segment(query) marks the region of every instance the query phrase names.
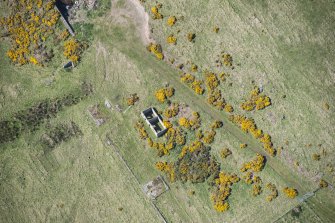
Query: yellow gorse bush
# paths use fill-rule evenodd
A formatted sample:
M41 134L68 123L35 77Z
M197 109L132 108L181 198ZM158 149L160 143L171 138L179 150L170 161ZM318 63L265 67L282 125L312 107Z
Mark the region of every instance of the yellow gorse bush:
M289 198L293 199L298 195L298 191L297 190L293 188L285 187L283 190L284 194Z
M80 55L82 53L83 47L81 43L73 38L70 38L69 40L64 43L64 51L63 53L65 57L69 59L73 62L75 63L79 61Z
M236 183L241 179L234 174L229 174L224 172L220 172L218 178L215 179L215 187L213 192L212 192L210 197L213 203L214 209L219 212L223 212L229 209L229 204L227 200L231 193L231 186L235 183Z
M263 168L265 164L265 157L260 154L256 154L256 157L252 160L243 164L242 169L241 167L241 172L245 172L249 170L253 171L254 172L260 172Z
M152 18L155 19L163 19L163 15L159 12L159 8L162 6L157 6L159 5L151 7Z
M150 43L147 47L147 50L155 55L157 59L162 60L164 59L164 55L162 51L161 45L159 44Z
M267 189L271 191L271 192L266 198L266 200L270 202L274 200L277 196L278 198L278 191L275 185L271 183L267 183L266 186Z
M155 96L157 100L161 103L164 103L166 99L172 97L174 94L174 88L172 87L166 87L168 88L163 88L159 89L155 92Z
M188 73L184 73L181 77L181 81L186 84L193 89L196 94L202 95L204 92L205 91L203 87L202 88L203 81L199 80L196 79L193 75Z
M249 133L255 138L259 140L263 145L263 147L268 154L275 157L276 151L273 147L273 146L270 135L265 133L260 129L258 129L253 119L252 118L248 118L244 116L240 115L231 115L229 118L231 122L238 124L242 131Z
M126 102L128 106L134 105L139 99L138 95L135 93L130 95L128 95L130 96L126 98Z
M11 8L10 16L0 19L0 26L3 32L7 33L11 40L11 48L7 51L7 55L14 64L23 65L27 63L38 64L42 64L43 60L46 60L41 56L37 55L38 50L42 44L46 41L49 36L54 33L54 29L60 15L54 8L55 0L48 1L36 0L16 0L14 5Z
M167 21L167 24L170 26L176 25L175 24L177 20L175 16L170 16Z
M250 98L241 104L241 107L242 109L247 111L251 111L255 109L257 110L261 110L271 105L271 101L269 97L265 95L260 93L260 89L257 87L255 87L250 93Z
M177 38L172 34L168 36L167 39L167 43L175 45L177 41Z

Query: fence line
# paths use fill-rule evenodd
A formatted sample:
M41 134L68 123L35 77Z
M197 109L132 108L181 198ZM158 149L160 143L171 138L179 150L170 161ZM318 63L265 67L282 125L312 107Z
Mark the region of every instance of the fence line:
M136 176L127 163L124 159L123 157L116 146L111 139L107 137L107 144L111 146L116 153L119 158L123 163L134 179L135 179L141 189L141 184ZM162 213L153 201L150 201L151 204L155 210L158 217L160 217L163 223L167 223L167 222L165 218Z

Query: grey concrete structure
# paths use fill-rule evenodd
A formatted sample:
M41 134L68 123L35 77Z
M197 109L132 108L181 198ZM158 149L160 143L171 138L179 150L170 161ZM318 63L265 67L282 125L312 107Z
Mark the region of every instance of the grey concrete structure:
M159 116L156 112L154 108L151 107L141 112L142 117L144 118L146 122L157 137L159 137L165 134L167 130L167 129Z
M63 67L65 69L70 69L74 67L74 63L71 61L67 62Z
M75 36L74 30L73 29L62 13L58 7L59 6L55 5L55 9L60 13L61 17L61 19L63 23L67 29L69 33L73 36Z

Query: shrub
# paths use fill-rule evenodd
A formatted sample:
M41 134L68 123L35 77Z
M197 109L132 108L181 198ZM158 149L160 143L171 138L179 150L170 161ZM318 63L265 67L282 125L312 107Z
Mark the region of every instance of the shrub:
M253 184L254 183L253 180L253 173L251 172L246 172L245 175L242 176L242 178L245 182L247 184Z
M319 183L319 187L322 188L327 188L328 186L328 184L325 180L321 179Z
M219 74L219 78L220 78L222 82L226 81L226 77L229 77L230 75L228 73L222 72Z
M289 198L293 199L298 195L298 191L297 190L293 188L285 187L283 190L284 194Z
M160 15L159 8L161 8L161 5L158 5L156 6L151 7L151 13L153 14L152 17L152 18L156 20L157 19L163 19L163 15L161 13Z
M224 159L228 157L228 156L232 154L231 150L227 149L229 148L225 148L221 150L220 153L221 158Z
M21 65L29 63L38 65L42 65L49 60L52 54L46 55L50 48L47 48L45 43L49 37L57 38L54 31L60 15L54 8L55 1L45 1L38 0L34 1L14 1L15 3L11 5L8 17L0 18L0 25L2 33L10 38L11 48L7 51L7 55L14 64Z
M322 157L318 154L314 153L313 155L312 153L312 159L316 161L319 161L321 158Z
M73 38L70 38L69 40L64 43L64 55L66 58L71 60L72 62L77 63L79 60L80 56L84 49L83 43L82 45L79 41L78 41Z
M268 183L266 186L266 188L270 190L271 192L266 198L266 200L270 202L277 197L278 197L278 191L275 185L271 183Z
M212 131L206 131L203 138L203 142L207 143L205 144L210 144L214 141L216 133L214 130L210 130Z
M232 106L233 105L227 104L224 106L224 110L227 112L232 113L234 110Z
M203 90L202 83L204 83L200 80L197 80L193 75L188 73L184 73L181 77L181 81L186 84L193 89L196 94L202 95L204 92L204 88Z
M257 196L261 194L262 193L262 189L260 185L256 184L254 184L252 188L252 194L253 196Z
M173 87L166 87L168 88L163 88L159 89L155 92L155 96L157 100L161 103L164 103L166 99L172 97L174 95L174 91L175 91Z
M219 81L216 75L212 72L210 72L206 71L205 76L205 83L207 87L210 91L212 91L219 85Z
M244 163L241 169L242 172L247 172L245 171L251 170L255 172L260 172L263 168L265 164L265 157L260 154L256 154L256 157L252 160L248 162Z
M164 59L164 55L162 51L161 45L159 44L150 43L147 47L147 50L155 55L157 59L162 60Z
M167 24L170 26L176 25L175 24L177 20L175 16L170 16L167 21Z
M187 38L189 42L193 42L196 36L194 33L188 33L187 36Z
M132 94L126 99L126 101L128 106L134 105L139 99L139 98L136 93Z
M168 36L167 39L167 43L171 44L176 45L177 39L173 34L172 34Z
M212 129L217 129L222 127L223 126L223 122L222 121L218 121L218 119L216 122L215 120L211 126Z
M144 125L142 121L137 121L139 122L136 122L135 126L135 130L136 128L139 134L141 139L147 139L149 136L147 132L144 127Z
M232 67L233 59L231 55L229 54L224 53L222 54L223 64L228 67Z
M238 124L242 131L247 132L245 133L250 133L262 143L265 150L269 155L274 156L276 155L276 151L273 147L273 146L270 135L262 132L262 130L258 129L253 119L252 118L248 118L244 116L240 115L231 115L228 119L234 123Z
M174 182L175 180L175 170L172 163L170 163L159 161L158 163L157 161L155 165L157 169L165 173L168 177L170 181L170 182Z
M185 117L183 117L179 118L179 125L185 127L183 128L194 130L200 127L201 121L199 114L197 112L193 112L192 117L188 119Z
M214 209L219 212L223 212L229 209L229 204L227 200L231 193L231 186L235 183L237 183L240 179L234 174L229 174L224 172L220 172L218 176L214 181L215 182L213 191L212 191L211 195L211 199L213 203Z
M178 122L179 122L179 125L184 127L188 129L191 127L189 122L187 118L183 117L181 117Z
M196 132L196 136L197 140L201 140L203 137L204 136L202 130L200 129Z
M241 107L243 110L250 111L254 110L256 107L256 110L261 110L271 105L271 101L269 97L263 94L260 94L260 89L257 87L255 87L250 93L250 98L241 104Z
M189 147L184 147L182 151L185 154L181 154L176 163L175 161L174 167L176 171L176 178L183 182L189 181L192 183L198 183L203 182L211 176L213 175L217 175L219 170L219 165L214 158L210 155L210 147L203 146L205 145L199 141L192 142Z
M243 143L244 144L240 144L240 148L242 149L247 147L247 144Z
M196 64L192 64L191 67L191 71L193 72L197 72L198 70L198 66Z
M172 103L171 105L164 110L163 115L168 118L171 118L177 116L179 112L179 104L177 103Z

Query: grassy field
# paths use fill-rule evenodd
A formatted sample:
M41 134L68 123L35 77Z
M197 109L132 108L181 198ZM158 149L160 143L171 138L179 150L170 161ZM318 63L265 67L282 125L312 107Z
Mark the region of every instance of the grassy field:
M150 201L141 190L141 186L159 174L154 165L160 158L140 140L133 126L140 117L140 111L152 105L161 111L165 106L157 103L154 97L154 91L168 83L177 90L171 101L185 103L201 115L203 126L209 126L212 121L219 119L225 122L224 128L219 130L211 150L216 157L222 147L230 147L234 154L228 159L220 162L223 170L238 173L242 163L249 160L258 152L264 153L258 143L229 122L226 115L210 107L202 96L197 96L179 81L179 71L148 54L136 31L141 20L132 21L137 12L128 1L112 1L111 10L92 20L94 40L83 56L81 63L69 73L58 68L63 64L59 58L44 68L34 66L13 67L5 56L0 59L1 70L0 77L0 100L1 118L5 119L41 100L66 94L85 81L93 84L94 94L77 105L69 107L44 124L34 133L26 133L16 141L0 145L0 222L161 222ZM259 2L249 3L238 1L200 1L196 3L186 0L175 2L163 2L162 15L185 16L172 29L166 27L166 17L163 21L150 21L154 38L163 45L164 51L184 63L189 60L199 65L200 69L209 68L215 69L215 56L222 50L232 53L236 67L228 81L233 83L232 87L224 86L223 90L225 97L240 114L239 104L252 88L251 80L264 86L264 91L272 98L273 106L264 110L251 113L260 127L272 134L276 146L285 146L282 155L275 158L269 158L265 169L259 174L264 182L274 182L280 191L280 196L271 203L264 201L268 191L255 198L250 193L251 187L242 182L235 184L229 200L231 209L222 215L213 210L206 184L170 183L170 190L157 199L156 204L168 222L330 222L334 217L335 199L333 189L329 188L319 191L302 206L300 215L296 217L289 211L300 203L297 199L289 200L282 195L281 189L286 186L297 187L301 195L317 188L319 178L314 176L322 172L329 183L334 183L334 176L325 171L325 164L334 162L334 127L333 102L335 96L334 87L334 73L330 64L334 57L334 45L331 38L335 31L332 10L335 4L324 2L287 1L283 4ZM75 121L84 134L60 145L46 154L41 145L40 140L48 125L52 126L65 121ZM99 103L108 121L98 128L87 112L88 107ZM140 102L127 110L125 99L130 93L137 93L140 97ZM316 145L321 143L328 154L318 162L312 161L311 154L320 150ZM181 29L176 46L167 46L165 42L166 36ZM112 147L106 144L106 139L111 139L135 175L129 172ZM104 109L103 103L107 98L113 106L120 105L122 112ZM188 43L184 36L189 30L197 34L194 44ZM0 40L0 54L4 55L9 43ZM329 112L322 109L324 101L331 105ZM249 147L243 151L239 147L239 143L248 143ZM221 27L218 35L211 31L215 25ZM295 160L299 161L300 169L292 165ZM170 154L170 158L177 155L180 148ZM310 18L311 9L316 16ZM287 119L280 120L283 113ZM145 4L146 9L153 5Z
M154 28L153 36L173 58L178 59L180 63L192 62L198 65L200 70L209 69L220 72L222 68L215 67L215 61L222 50L233 55L235 67L233 71L226 69L232 75L222 89L225 97L239 113L246 113L251 115L262 129L271 134L276 145L284 147L288 157L283 155L282 159L294 169L294 161L298 161L304 168L303 174L307 177L312 177L316 174L312 171L323 169L325 163L334 163L334 156L325 156L321 164L311 160L312 153L318 153L322 148L330 154L334 147L333 136L335 132L332 124L335 120L333 108L328 111L324 109L324 103L334 101L334 72L331 63L334 57L334 43L330 37L334 35L334 16L331 12L335 7L334 3L330 1L315 2L311 1L286 1L278 3L274 2L254 1L249 2L241 1L201 1L196 2L184 0L176 2L163 1L161 12L166 18L172 14L181 19L172 27L166 26L166 20L151 20L150 25ZM263 86L264 92L272 98L272 108L250 113L241 110L239 105L254 86ZM173 33L177 38L177 46L166 44L166 37ZM195 43L187 42L186 36L188 32L194 32L196 36ZM212 31L215 26L221 28L217 34ZM146 7L148 12L153 4L147 3ZM332 177L328 175L328 180L333 181ZM232 83L232 87L228 87L228 82ZM322 144L321 149L316 145Z

